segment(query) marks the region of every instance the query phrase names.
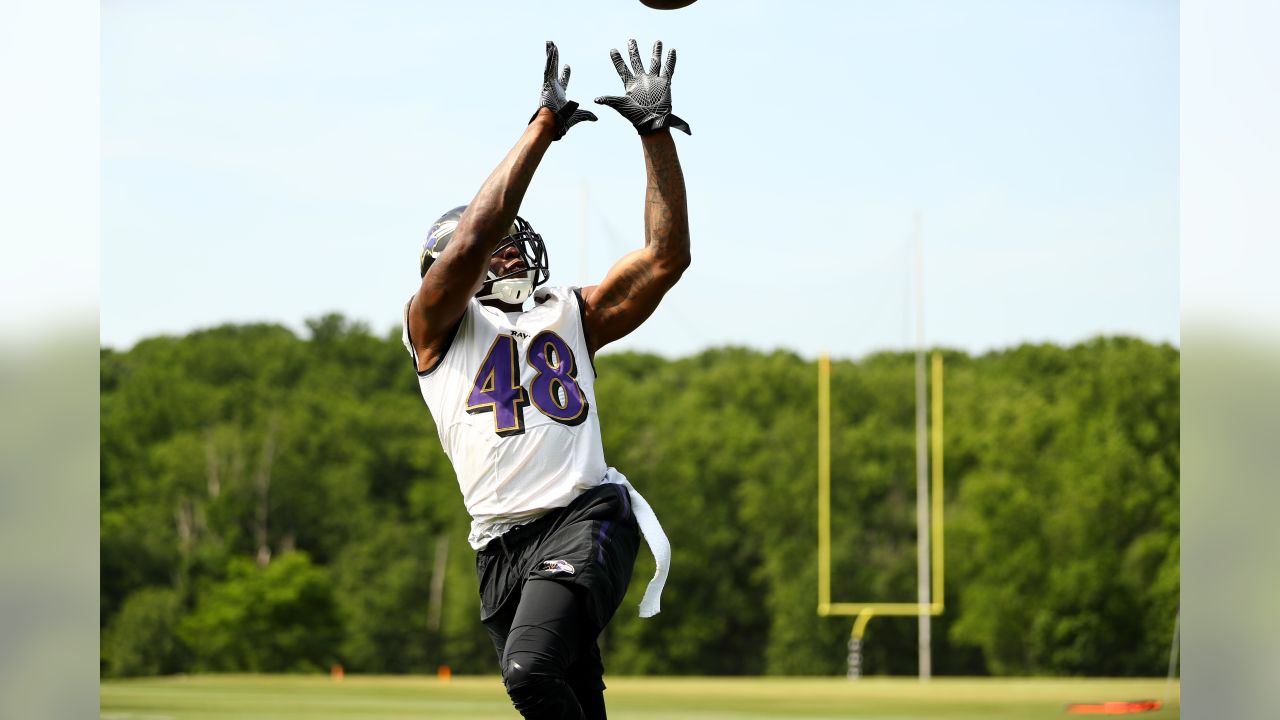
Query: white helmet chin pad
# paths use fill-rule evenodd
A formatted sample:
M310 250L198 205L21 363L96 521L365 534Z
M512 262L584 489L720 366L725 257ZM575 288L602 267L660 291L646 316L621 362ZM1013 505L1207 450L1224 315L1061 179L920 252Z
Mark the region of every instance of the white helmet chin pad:
M527 275L523 277L514 277L493 281L491 294L476 297L480 300L498 299L505 304L521 304L530 296L533 290L533 282Z

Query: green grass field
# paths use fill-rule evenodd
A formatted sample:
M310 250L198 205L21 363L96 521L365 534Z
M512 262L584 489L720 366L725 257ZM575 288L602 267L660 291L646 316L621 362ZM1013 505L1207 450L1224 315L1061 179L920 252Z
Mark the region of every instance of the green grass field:
M621 678L609 678L606 696L611 720L671 719L692 720L726 720L768 718L831 718L1008 720L1080 717L1064 713L1066 703L1148 699L1163 700L1167 689L1164 679L936 679L926 684L907 678L873 678L852 682L839 678ZM448 719L516 719L497 677L456 677L448 682L422 677L350 677L338 682L322 676L216 675L103 681L101 685L101 717L107 720L317 720L367 718L379 720L435 718ZM1163 720L1179 717L1179 689L1175 682L1172 701L1160 710L1130 716Z

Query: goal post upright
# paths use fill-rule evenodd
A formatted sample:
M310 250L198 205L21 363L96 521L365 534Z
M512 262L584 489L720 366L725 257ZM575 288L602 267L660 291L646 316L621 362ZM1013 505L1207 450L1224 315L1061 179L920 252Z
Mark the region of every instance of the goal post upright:
M854 616L855 620L849 640L849 678L854 679L861 675L861 643L868 623L875 616L917 617L922 615L937 616L945 612L944 539L943 408L943 358L939 350L931 353L930 411L929 417L930 474L928 528L930 584L927 589L929 602L831 602L830 459L831 446L830 389L830 357L825 353L819 356L818 399L818 595L817 612L819 616Z
M818 464L819 486L818 511L818 613L826 616L830 603L830 400L830 356L824 353L819 357L818 404L819 425L818 432Z

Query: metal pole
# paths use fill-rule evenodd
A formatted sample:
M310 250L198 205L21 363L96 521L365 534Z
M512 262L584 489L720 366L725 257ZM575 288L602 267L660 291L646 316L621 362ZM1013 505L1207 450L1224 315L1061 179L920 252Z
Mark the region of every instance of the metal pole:
M918 575L918 637L919 679L926 682L931 676L931 618L929 607L931 601L930 582L930 548L928 447L927 428L927 388L924 349L924 314L923 269L920 214L916 212L913 219L913 242L915 251L916 327L916 351L915 355L917 502L917 553Z

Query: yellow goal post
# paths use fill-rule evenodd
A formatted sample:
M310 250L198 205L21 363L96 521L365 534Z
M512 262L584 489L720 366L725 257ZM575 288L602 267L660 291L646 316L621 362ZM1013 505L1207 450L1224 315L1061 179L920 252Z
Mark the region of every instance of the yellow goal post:
M819 357L818 406L819 425L818 434L818 600L817 611L820 616L856 616L850 638L849 675L857 678L860 674L860 645L868 622L875 616L900 616L941 615L944 609L943 424L943 360L940 352L934 351L931 357L931 400L930 421L931 470L929 522L930 530L931 601L927 603L895 602L831 602L830 456L831 446L830 393L831 361L826 353Z

